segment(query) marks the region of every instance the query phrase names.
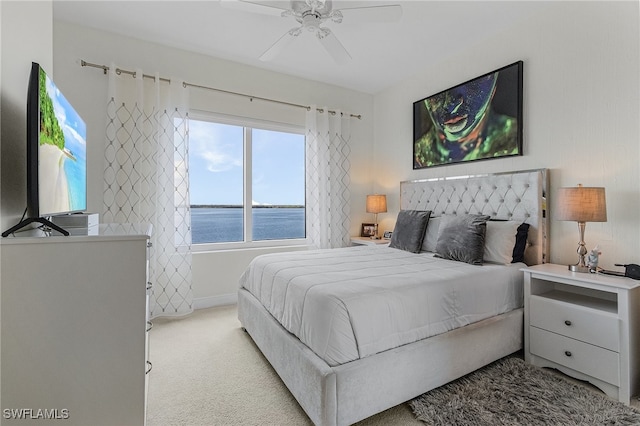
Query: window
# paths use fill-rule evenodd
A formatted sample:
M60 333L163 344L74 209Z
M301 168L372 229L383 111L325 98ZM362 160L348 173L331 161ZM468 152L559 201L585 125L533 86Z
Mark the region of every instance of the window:
M300 240L306 238L305 225L305 137L302 129L289 126L210 115L190 114L189 131L189 167L192 238L193 244L224 244L224 248L251 245L275 245L280 241Z

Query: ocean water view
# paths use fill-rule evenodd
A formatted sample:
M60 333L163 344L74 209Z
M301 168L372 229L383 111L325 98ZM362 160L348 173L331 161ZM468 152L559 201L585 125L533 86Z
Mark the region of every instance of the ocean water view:
M72 137L66 137L65 133L65 147L73 158L70 158L67 154L63 158L64 162L63 166L67 181L68 187L70 206L69 210L81 210L86 209L87 204L86 195L87 176L86 169L87 160L86 155L86 144L83 139Z
M192 206L191 211L192 244L231 242L240 242L244 241L243 228L243 207L204 207ZM253 241L305 238L305 207L260 207L254 206L252 210L253 230Z

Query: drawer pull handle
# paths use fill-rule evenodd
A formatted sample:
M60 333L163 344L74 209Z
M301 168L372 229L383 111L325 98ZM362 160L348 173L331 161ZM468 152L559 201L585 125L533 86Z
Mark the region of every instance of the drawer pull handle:
M566 351L564 352L567 357L571 357L572 355L573 354L569 351Z
M572 324L573 323L569 320L565 320L564 322L566 326L571 326Z
M150 373L153 367L152 363L151 362L147 360L146 363L148 368L145 372L145 375Z

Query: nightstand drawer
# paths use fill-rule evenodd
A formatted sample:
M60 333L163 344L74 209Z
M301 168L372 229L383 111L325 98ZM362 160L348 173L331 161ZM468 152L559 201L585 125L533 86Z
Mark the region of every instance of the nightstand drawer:
M585 343L534 327L530 327L530 352L541 357L619 387L619 353Z
M529 300L530 312L530 325L604 348L617 352L619 351L619 319L609 313L600 311L575 304L544 297L532 295Z

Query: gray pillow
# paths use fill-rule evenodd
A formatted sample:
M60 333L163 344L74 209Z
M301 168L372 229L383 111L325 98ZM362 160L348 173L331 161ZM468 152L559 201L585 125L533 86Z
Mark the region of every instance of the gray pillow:
M439 226L441 217L430 217L425 234L422 245L421 251L431 252L433 253L435 252L438 236Z
M421 248L423 239L430 215L432 211L405 210L401 210L398 215L392 236L389 246L395 248L415 253L419 252Z
M486 227L486 223L490 217L482 215L448 215L442 217L439 229L438 240L436 246L436 256L451 260L460 261L475 265L481 265L483 262Z

